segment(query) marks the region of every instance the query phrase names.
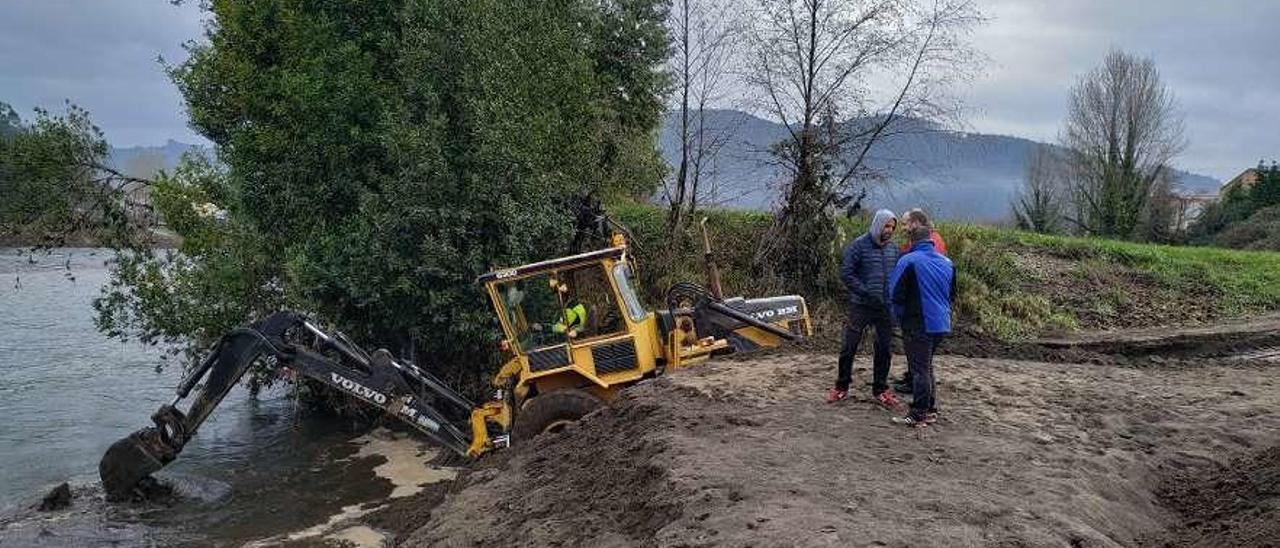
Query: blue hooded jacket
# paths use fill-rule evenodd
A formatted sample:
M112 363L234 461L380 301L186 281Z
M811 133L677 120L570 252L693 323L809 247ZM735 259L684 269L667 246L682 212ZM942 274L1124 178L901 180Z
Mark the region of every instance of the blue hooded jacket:
M932 240L922 240L913 244L911 251L900 258L891 276L889 293L892 299L892 314L904 332L922 332L932 335L943 335L951 332L951 304L955 296L955 268L948 258L936 252Z
M880 243L882 228L886 222L897 219L891 210L881 209L875 215L867 232L853 240L844 251L840 272L841 278L849 293L850 303L854 305L880 307L884 306L889 300L888 288L890 275L898 258L898 249L891 243Z

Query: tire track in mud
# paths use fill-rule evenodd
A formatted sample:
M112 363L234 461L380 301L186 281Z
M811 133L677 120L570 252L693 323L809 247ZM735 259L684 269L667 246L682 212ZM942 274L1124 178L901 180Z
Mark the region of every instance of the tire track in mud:
M968 333L953 337L943 346L942 352L970 357L1031 360L1059 363L1084 363L1104 365L1141 366L1196 366L1204 362L1215 363L1226 360L1251 361L1274 361L1280 358L1280 315L1263 315L1254 319L1188 328L1157 328L1126 331L1103 331L1076 333L1064 337L1046 338L1020 342L998 341Z

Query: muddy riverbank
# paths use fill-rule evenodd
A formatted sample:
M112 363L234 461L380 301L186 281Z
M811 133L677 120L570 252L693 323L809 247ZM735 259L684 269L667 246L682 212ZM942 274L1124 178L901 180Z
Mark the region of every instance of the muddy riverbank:
M1273 456L1280 439L1280 385L1271 359L1209 359L1170 367L1079 364L943 356L938 359L942 421L924 431L899 428L865 393L835 406L820 401L833 370L834 356L822 354L783 354L711 364L630 389L619 401L575 427L480 466L458 484L410 499L420 526L398 540L405 546L635 545L646 546L1272 546L1280 541L1268 528L1280 503L1280 474Z
M557 546L1266 546L1280 543L1280 459L1280 351L1276 317L1193 329L1095 333L1009 345L956 337L938 360L942 421L922 432L893 426L888 412L872 404L865 386L850 400L834 406L820 401L835 372L830 342L820 338L791 349L725 359L630 388L618 401L563 432L471 463L443 454L408 433L360 424L301 408L283 386L251 399L238 388L162 478L174 484L178 498L163 504L108 505L96 484L96 460L111 442L145 423L150 412L169 398L178 373L155 373L153 351L103 340L93 329L87 302L101 282L100 258L87 251L68 258L80 267L0 262L0 273L14 274L13 291L1 294L0 410L10 419L0 424L0 546ZM71 480L72 508L45 514L30 509L50 486Z

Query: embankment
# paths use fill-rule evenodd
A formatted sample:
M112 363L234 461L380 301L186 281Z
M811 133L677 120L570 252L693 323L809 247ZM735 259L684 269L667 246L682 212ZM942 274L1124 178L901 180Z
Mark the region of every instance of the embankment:
M938 359L942 421L922 431L891 425L889 412L874 405L864 393L833 407L820 401L833 367L831 355L791 354L712 364L632 388L617 402L561 434L546 436L480 467L445 494L430 493L417 503L419 527L399 540L406 546L850 546L1025 546L1266 545L1280 506L1280 472L1273 466L1280 425L1280 396L1272 365L1257 361L1222 361L1200 367L1125 368L942 356Z

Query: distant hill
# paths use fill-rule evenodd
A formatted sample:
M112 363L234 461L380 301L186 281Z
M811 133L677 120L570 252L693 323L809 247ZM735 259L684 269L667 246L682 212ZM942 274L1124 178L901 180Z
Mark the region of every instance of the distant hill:
M1009 136L942 130L921 122L918 130L883 141L873 156L872 165L889 174L891 181L874 187L865 203L870 208L888 207L899 212L911 207L923 207L941 219L991 221L1007 218L1010 200L1022 181L1030 154L1040 142ZM740 209L768 209L777 201L777 184L782 178L778 167L768 165L767 148L787 135L784 126L735 110L708 111L708 127L733 128L732 136L716 158L717 204ZM183 153L192 150L208 150L204 147L170 140L161 146L112 148L109 156L113 166L130 175L148 178L160 169L173 170ZM660 136L660 145L664 158L674 166L678 161L678 116L668 115ZM1216 193L1221 182L1207 176L1177 171L1183 193Z
M143 178L153 177L158 170L172 171L177 165L182 155L188 151L195 150L207 151L206 147L169 140L164 145L156 146L140 146L121 148L112 147L109 153L109 163L116 169L128 175Z
M956 220L995 221L1008 217L1010 200L1023 179L1030 154L1039 143L1018 137L943 130L920 122L920 129L885 140L873 154L871 165L888 174L892 181L873 188L865 204L872 208L887 207L899 212L911 207L923 207L938 217ZM708 127L736 129L717 159L718 202L728 207L750 209L767 209L777 201L776 183L782 178L779 169L766 164L768 147L787 135L782 125L733 110L708 112ZM668 115L660 137L660 146L667 161L675 166L679 159L678 115ZM1209 177L1177 171L1181 190L1192 193L1216 192L1221 182Z

